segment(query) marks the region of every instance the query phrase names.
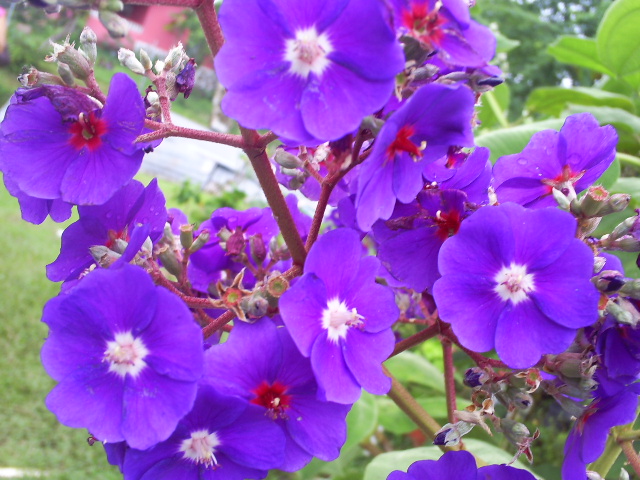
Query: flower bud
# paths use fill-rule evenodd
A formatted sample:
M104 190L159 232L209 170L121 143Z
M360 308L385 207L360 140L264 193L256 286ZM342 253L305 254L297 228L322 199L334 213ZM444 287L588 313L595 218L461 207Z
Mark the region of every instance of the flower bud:
M640 241L632 236L628 235L618 239L612 242L607 248L612 249L619 250L627 252L640 252Z
M240 306L247 316L248 317L254 319L260 318L266 315L268 311L269 307L269 303L267 299L259 293L256 292L251 295L243 298L240 303Z
M69 66L62 62L58 62L57 66L57 70L60 77L66 86L75 86L75 79L71 70Z
M523 424L510 419L500 419L500 429L510 443L514 445L521 445L527 442L530 437L530 432L527 427Z
M164 62L160 60L156 60L154 67L155 72L159 75L160 74L163 72L165 65L165 63Z
M120 0L100 0L98 6L98 10L102 11L106 11L110 13L115 12L121 12L124 7L124 3Z
M459 421L454 424L449 423L445 425L436 433L433 444L436 445L442 445L450 447L455 446L459 444L463 436L471 431L475 425L464 421Z
M188 60L188 61L182 70L176 75L175 80L175 87L178 93L182 93L185 99L189 97L193 88L195 84L196 66L195 60L192 58Z
M85 26L80 36L80 42L83 52L87 58L91 66L95 64L97 56L97 36L93 30L89 27Z
M118 51L118 59L121 64L133 72L141 75L145 75L145 70L143 66L140 62L136 57L133 51L121 47Z
M112 38L121 38L125 36L128 32L128 28L125 20L121 17L112 11L106 10L100 10L98 16L99 20L108 32ZM121 4L123 2L118 2Z
M139 53L140 61L142 65L145 70L151 70L153 66L153 64L149 56L145 50L141 49L140 49Z
M107 268L122 256L122 255L114 251L105 246L101 245L97 245L89 248L91 254L96 263L102 267Z
M277 148L274 157L274 161L282 167L284 167L288 171L302 167L303 163L301 159L294 155L288 152L282 148ZM297 174L297 170L293 170L294 174Z
M45 60L51 62L61 62L67 64L74 76L82 80L86 80L92 71L92 68L87 58L76 49L69 43L68 38L62 45L52 42L53 52L51 55L47 56Z
M490 378L484 369L478 367L474 367L467 370L464 375L463 383L468 386L472 388L478 387L484 384Z
M188 250L192 245L194 241L193 229L193 225L190 224L180 225L180 242L183 248Z
M639 217L637 215L628 218L615 227L611 234L607 238L608 242L609 241L615 240L629 234L637 221Z
M570 198L561 191L556 188L552 188L552 194L554 198L558 204L561 209L568 211L570 210L571 201L572 199Z
M606 264L606 257L596 256L594 259L594 273L599 273L603 269Z
M636 308L627 300L621 297L618 297L614 299L610 299L606 306L605 311L613 316L617 322L635 327L640 321L640 314Z
M250 248L250 252L253 259L257 265L262 265L267 256L267 250L261 233L256 233L255 235L251 236L249 240Z
M630 279L619 289L619 293L626 296L636 299L640 299L640 279Z
M572 212L582 215L584 217L591 217L600 216L599 212L606 204L610 196L608 191L603 187L598 185L589 187L585 195L579 200L581 201L572 202Z
M369 115L364 118L361 123L360 128L362 130L367 130L371 131L373 136L376 137L384 124L384 121L372 115Z
M600 274L592 280L598 290L604 293L611 294L618 292L625 284L625 278L620 272L612 270L607 270L600 272Z
M234 256L243 253L246 246L246 242L243 231L238 227L229 237L225 243L225 249L228 254Z
M209 231L205 228L197 237L189 248L188 250L190 254L194 253L199 250L209 241L210 235Z
M176 278L180 278L183 272L183 267L180 261L176 256L174 250L165 245L161 247L157 254L162 263L162 265L169 273L173 274Z
M164 61L164 70L168 70L176 68L181 69L183 63L183 59L188 58L184 50L184 48L181 42L178 42L178 44L170 50L167 56Z

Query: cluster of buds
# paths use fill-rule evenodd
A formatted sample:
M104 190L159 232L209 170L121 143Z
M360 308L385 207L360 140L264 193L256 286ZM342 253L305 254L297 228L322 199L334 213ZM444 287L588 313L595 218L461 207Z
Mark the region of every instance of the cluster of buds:
M97 36L89 27L85 27L82 32L80 38L80 47L76 49L74 44L69 41L68 36L62 44L51 42L53 52L45 58L45 61L57 63L58 76L39 72L34 68L29 69L18 78L22 85L30 87L45 84L53 84L70 86L74 86L76 78L84 82L92 75L97 56Z

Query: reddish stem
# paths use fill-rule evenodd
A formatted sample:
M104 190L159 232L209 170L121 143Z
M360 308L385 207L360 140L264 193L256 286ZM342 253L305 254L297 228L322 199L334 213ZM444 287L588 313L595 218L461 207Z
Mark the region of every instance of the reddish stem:
M139 136L135 142L146 142L162 138L173 137L180 137L200 140L227 145L243 149L246 145L241 136L237 135L201 130L188 128L175 125L161 124L158 130ZM153 128L156 125L153 125L149 128ZM155 124L159 122L152 122Z
M217 15L215 9L213 0L202 0L200 4L194 9L197 15L209 47L212 53L214 58L224 43L224 36L218 21Z
M91 95L99 101L104 105L106 101L106 97L102 91L98 83L95 78L94 72L95 71L91 70L85 81L85 83L89 89Z
M429 327L407 338L396 343L393 353L388 357L390 358L404 351L429 339L434 337L438 334L440 329L438 324Z
M318 236L324 216L325 211L333 188L333 186L325 183L322 186L321 194L317 204L316 208L305 246L307 251L308 251L316 240Z
M253 147L257 145L260 137L256 131L240 127L241 133L246 145L244 150L250 160L260 184L274 215L293 260L294 264L303 265L306 257L306 250L280 188L264 148Z
M640 458L637 453L633 446L633 441L624 441L620 442L620 446L630 464L637 475L640 476Z
M157 5L170 6L179 6L187 8L195 8L199 6L202 0L123 0L125 4L136 5L144 5L153 6Z
M441 341L443 353L444 367L445 390L446 390L447 407L448 419L450 423L455 423L454 413L457 409L456 400L456 392L454 376L453 353L452 342L446 338L442 338Z
M447 338L456 345L470 357L479 367L484 368L489 367L506 369L504 368L511 368L499 360L488 358L476 352L472 351L461 345L457 337L453 332L448 324L440 321L441 327L441 335Z
M278 135L271 131L269 131L260 137L257 146L261 147L265 147L270 143L278 138Z
M203 335L205 339L207 338L217 331L223 328L227 324L237 316L231 311L229 310L224 313L215 319L202 329Z

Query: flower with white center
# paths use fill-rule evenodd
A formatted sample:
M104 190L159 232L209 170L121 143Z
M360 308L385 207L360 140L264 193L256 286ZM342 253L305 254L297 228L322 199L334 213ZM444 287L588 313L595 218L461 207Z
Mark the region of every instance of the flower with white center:
M345 302L336 297L328 301L327 306L322 313L322 326L327 330L328 338L335 342L342 338L346 338L347 330L351 327L363 328L363 316L358 314L356 308L349 309Z
M89 273L73 288L48 302L44 309L43 320L51 330L40 355L45 369L59 383L46 398L47 407L67 426L88 429L97 439L111 443L125 441L133 449L147 449L169 437L180 420L192 407L203 368L202 334L191 313L182 300L164 288L156 286L144 269L124 263L120 268L98 269Z
M297 30L295 39L287 39L285 43L285 50L284 59L291 63L290 68L291 72L306 79L311 72L320 77L330 62L327 57L333 49L329 41L326 32L319 35L314 27Z
M115 333L114 340L107 342L107 347L104 356L104 361L108 362L109 366L109 371L114 372L124 378L128 373L135 378L146 365L144 359L149 352L140 337L134 338L131 331Z
M396 77L404 68L404 55L390 22L388 8L384 2L365 0L339 0L328 3L324 0L274 0L266 3L261 0L225 0L220 9L219 21L225 34L225 43L216 57L216 74L227 91L221 105L223 112L247 128L268 129L279 135L284 144L314 146L332 140L337 140L357 129L363 118L383 108L394 92Z
M505 203L495 207L483 207L462 221L458 233L446 240L439 253L438 267L442 277L434 283L433 293L440 318L449 323L463 346L474 351L483 352L495 349L502 361L513 368L527 368L535 365L542 354L560 354L572 343L578 329L592 324L597 320L599 294L591 282L594 258L590 248L575 237L577 226L575 218L567 212L554 208L528 209L512 203Z
M190 460L196 464L200 464L206 467L213 467L217 466L218 462L215 456L215 447L219 446L220 442L215 432L210 433L206 430L198 430L191 433L190 437L182 441L180 449L185 459Z
M512 263L509 267L505 266L501 269L495 277L496 284L495 291L505 301L509 300L515 305L527 299L529 293L534 291L534 278L532 274L528 273L525 265L519 265Z
M392 353L395 341L391 326L397 320L399 312L394 299L394 294L389 288L376 283L376 275L380 266L376 258L363 255L363 247L358 234L353 229L341 228L327 233L320 237L310 250L305 263L303 276L280 298L279 307L282 318L300 352L311 360L311 365L318 383L320 398L339 403L353 403L359 398L362 388L373 394L386 394L390 387L390 380L382 371L381 364Z

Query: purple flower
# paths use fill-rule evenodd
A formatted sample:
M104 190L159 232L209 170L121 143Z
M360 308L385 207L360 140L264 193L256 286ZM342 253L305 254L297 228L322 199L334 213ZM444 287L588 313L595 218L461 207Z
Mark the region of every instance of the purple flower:
M471 146L473 142L471 127L474 99L472 92L464 86L450 86L442 84L430 84L421 88L399 109L387 120L375 141L371 155L361 166L356 202L358 224L363 231L369 231L373 223L379 219L388 219L392 214L396 199L403 203L411 203L424 185L423 173L430 163L447 154L450 146Z
M629 423L635 421L638 404L638 396L640 389L638 384L626 387L623 385L605 378L603 370L599 370L598 380L600 384L591 403L577 420L566 441L564 452L565 456L562 469L562 480L583 480L587 478L586 471L586 465L598 459L604 450L609 431L612 427Z
M593 116L587 112L567 117L561 131L547 130L536 133L522 152L499 158L494 167L493 173L496 187L496 194L500 202L515 202L528 207L556 206L551 190L555 188L566 194L578 193L589 187L604 173L614 160L618 137L613 127L609 125L601 127Z
M339 403L353 403L359 398L362 388L374 394L386 394L390 387L390 379L383 374L381 364L393 351L394 335L390 328L399 315L392 290L374 282L380 265L376 258L368 256L363 258L363 248L358 235L354 230L343 228L328 232L319 238L309 251L304 268L304 274L280 299L279 308L284 323L301 353L311 359L311 365L319 386L319 398Z
M281 428L286 437L285 462L276 468L288 471L298 471L315 456L325 461L336 459L346 438L346 425L345 418L351 406L316 399L318 388L309 360L301 355L285 328L278 328L270 319L266 318L252 325L237 321L227 342L209 349L205 355L205 373L204 382L209 383L222 393L239 396L262 408L265 415Z
M396 76L405 66L401 48L387 20L383 2L364 0L311 0L303 2L296 0L229 0L221 7L219 19L227 41L216 58L216 73L228 92L221 103L225 113L247 128L269 128L291 144L316 144L340 138L358 127L363 117L383 107L393 92Z
M103 205L78 207L79 220L69 226L63 233L61 250L57 259L47 266L47 277L53 281L70 280L76 278L86 269L95 263L90 251L90 247L101 245L118 251L116 243L120 240L128 243L134 227L141 224L149 226L149 236L153 242L162 235L167 219L164 196L158 187L156 178L145 188L140 182L133 180L116 192L112 198Z
M145 115L143 103L135 83L126 75L119 73L113 77L105 105L102 109L90 98L74 89L58 86L47 85L29 90L21 89L17 91L0 127L0 167L21 192L29 196L49 200L61 199L66 202L80 205L103 204L139 170L144 152L133 141L142 131Z
M88 429L96 438L106 442L126 441L132 448L145 449L169 437L179 421L192 407L203 368L202 335L189 310L180 299L161 287L156 287L143 269L127 264L118 269L95 270L67 293L50 300L45 306L42 320L50 327L49 334L40 354L45 370L59 383L46 398L46 405L64 425Z
M126 480L230 480L261 479L267 476L267 470L282 463L284 439L282 432L260 409L239 398L220 394L211 386L203 385L199 389L193 408L179 423L174 433L165 441L146 451L130 450L125 454L123 469Z
M441 248L438 264L442 277L434 284L433 293L441 318L450 324L463 346L475 351L484 352L495 348L501 359L512 368L525 368L534 365L543 353L562 353L570 345L578 329L593 324L597 319L599 294L590 281L593 273L593 254L587 246L575 237L576 221L569 213L553 208L529 210L516 204L508 203L499 206L482 208L463 221L458 234L448 239Z
M18 200L20 207L23 220L35 224L41 224L48 216L55 222L64 222L70 218L72 211L73 205L58 199L51 200L38 198L27 195L18 188L6 174L3 178L5 186L10 194Z
M424 460L415 462L408 468L407 472L395 471L388 476L386 480L535 480L534 476L527 471L504 465L491 465L477 468L475 458L467 451L452 451L446 453L438 460Z
M483 67L495 56L496 40L490 29L472 20L469 14L469 3L463 0L392 0L395 10L399 29L403 34L411 36L420 42L425 50L437 54L440 60L449 65L460 67Z
M195 84L196 68L195 60L192 57L186 64L184 68L176 75L176 90L181 93L183 93L185 100L189 97Z

